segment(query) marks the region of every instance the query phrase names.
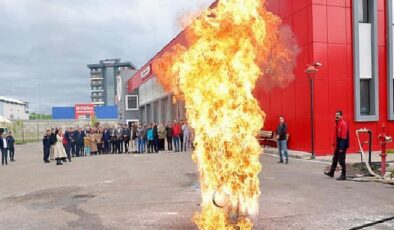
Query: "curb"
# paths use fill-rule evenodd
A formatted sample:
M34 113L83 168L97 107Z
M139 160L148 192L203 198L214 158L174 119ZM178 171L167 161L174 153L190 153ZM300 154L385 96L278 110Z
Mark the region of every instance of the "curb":
M294 151L289 151L289 158L297 159L310 160L312 155L303 153L298 153ZM275 155L279 155L279 153L277 149L273 148L262 148L263 152L269 154ZM317 158L313 160L324 162L331 162L331 160L326 160Z

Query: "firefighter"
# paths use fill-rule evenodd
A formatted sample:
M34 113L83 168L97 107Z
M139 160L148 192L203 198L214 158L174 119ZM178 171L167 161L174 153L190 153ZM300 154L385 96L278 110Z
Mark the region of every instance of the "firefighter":
M342 111L337 111L336 114L336 122L335 139L334 146L335 150L330 171L328 172L324 172L324 174L330 177L334 177L334 173L337 167L338 161L342 168L342 172L341 175L336 179L339 180L346 180L346 152L349 147L349 132L347 123L343 120L343 115Z

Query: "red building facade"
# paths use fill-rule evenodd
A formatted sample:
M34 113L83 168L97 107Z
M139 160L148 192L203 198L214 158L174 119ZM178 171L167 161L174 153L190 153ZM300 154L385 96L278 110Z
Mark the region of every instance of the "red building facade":
M291 27L296 37L300 50L295 71L296 78L290 85L283 88L275 88L269 91L264 91L263 86L258 83L254 93L267 115L264 130L275 130L280 115L284 116L287 122L290 136L289 145L290 149L310 152L312 143L311 124L310 82L305 70L308 64L319 62L324 64L314 78L314 103L315 151L317 155L331 154L333 150L331 146L334 137L335 111L342 110L350 128L351 147L349 151L354 152L358 150L355 130L364 127L371 129L373 133L373 146L376 151L380 148L377 137L381 130L382 125L386 124L388 133L394 135L394 100L393 89L394 85L393 64L393 0L266 0L268 9L282 18L283 23ZM154 58L158 58L170 47L179 42L184 42L182 33L169 44L129 80L129 91L136 89L148 79L154 77L154 73L148 76L141 77L141 73L149 66Z

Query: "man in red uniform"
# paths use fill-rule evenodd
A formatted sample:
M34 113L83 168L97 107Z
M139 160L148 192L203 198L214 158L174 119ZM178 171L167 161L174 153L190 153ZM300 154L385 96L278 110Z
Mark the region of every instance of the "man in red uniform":
M342 168L342 172L341 176L336 179L339 180L346 180L346 162L345 164L346 156L346 152L349 146L349 133L347 124L343 119L342 117L343 115L342 111L338 111L337 113L336 111L336 121L335 140L334 144L335 150L332 162L331 169L329 172L324 172L324 174L330 177L334 177L334 173L337 167L338 161Z
M172 138L174 142L175 152L179 152L180 150L180 141L181 127L179 123L175 120L173 125L172 128Z

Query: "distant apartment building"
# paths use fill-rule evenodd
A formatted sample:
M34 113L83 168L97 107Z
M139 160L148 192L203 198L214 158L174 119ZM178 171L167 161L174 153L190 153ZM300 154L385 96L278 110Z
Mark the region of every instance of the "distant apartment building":
M105 60L101 60L99 64L91 64L87 66L90 70L91 88L91 102L96 106L112 106L116 105L117 99L116 97L117 93L116 91L117 87L117 77L119 74L121 68L127 68L131 69L136 70L135 65L130 62L123 62L119 59L109 59Z
M28 103L16 99L0 96L0 116L10 120L29 120L28 105Z

